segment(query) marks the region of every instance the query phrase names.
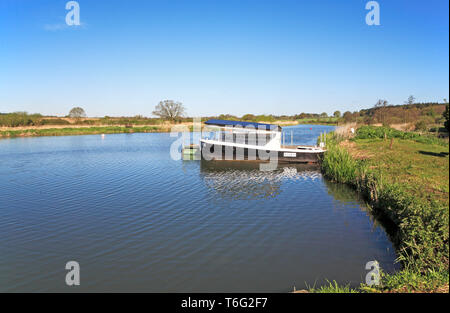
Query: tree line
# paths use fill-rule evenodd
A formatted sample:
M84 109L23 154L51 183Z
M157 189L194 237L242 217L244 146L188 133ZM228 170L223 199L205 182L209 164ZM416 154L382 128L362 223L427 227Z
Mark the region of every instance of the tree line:
M264 115L246 114L239 116L228 114L223 114L216 116L205 117L205 119L211 118L233 120L238 120L269 123L277 121L300 121L324 123L347 123L354 122L362 124L381 124L387 126L394 124L409 123L415 123L416 129L423 130L432 124L444 124L448 131L449 107L447 100L442 103L433 102L423 103L416 103L414 96L409 96L405 103L400 105L393 105L384 99L380 99L370 108L352 112L348 111L341 113L338 109L330 116L325 112L319 113L302 113L291 115ZM186 108L181 102L170 100L163 100L158 103L152 113L158 118L152 118L141 116L112 118L107 116L96 119L86 119L87 115L84 109L80 107L73 107L65 118L70 118L72 122L62 118L45 117L40 114L30 114L26 112L0 113L0 126L16 127L21 126L34 126L56 124L86 124L90 125L101 124L134 124L138 125L163 123L164 121L177 122L187 122L192 120L186 114Z

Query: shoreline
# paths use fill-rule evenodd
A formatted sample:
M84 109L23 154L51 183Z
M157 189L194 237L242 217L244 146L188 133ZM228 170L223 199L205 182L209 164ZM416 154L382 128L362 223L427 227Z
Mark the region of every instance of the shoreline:
M188 127L191 132L194 124L190 122L188 123L168 123L160 124L138 125L56 125L34 126L4 127L0 127L0 139L31 137L54 136L92 135L101 134L137 133L164 133L171 132L172 128L181 127ZM288 126L303 125L296 122L284 121L277 121L273 123L283 126Z
M36 127L16 128L0 129L0 139L15 138L31 137L54 136L64 136L85 135L108 134L131 133L161 133L170 132L172 127L176 127L176 125L184 125L182 124L175 124L171 125L152 125L134 126L116 125L94 126L74 125L74 127L54 127L50 126L42 127ZM192 127L185 124L185 126Z

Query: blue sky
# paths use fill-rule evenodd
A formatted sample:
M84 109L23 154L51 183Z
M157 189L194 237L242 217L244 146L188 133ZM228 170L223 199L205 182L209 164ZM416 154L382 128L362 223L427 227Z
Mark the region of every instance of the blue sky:
M190 116L205 116L226 113L241 115L246 113L263 114L294 114L304 112L352 111L370 107L381 97L394 104L403 103L411 93L419 102L438 101L449 97L449 1L414 1L398 0L380 1L380 26L368 26L365 22L367 1L355 0L277 1L251 0L175 0L125 1L79 0L81 26L65 25L66 1L52 0L0 0L0 112L25 111L64 116L74 106L82 106L89 116L150 115L158 101L168 99L180 101L185 105Z

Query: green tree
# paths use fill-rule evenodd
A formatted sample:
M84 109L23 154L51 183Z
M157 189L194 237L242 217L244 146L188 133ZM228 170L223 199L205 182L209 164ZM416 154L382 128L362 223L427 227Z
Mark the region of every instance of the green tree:
M242 119L245 121L252 121L256 120L256 119L255 115L251 114L246 114L242 116Z
M445 111L443 112L443 116L445 120L444 123L445 128L446 128L448 132L449 130L449 104L445 98L444 101L445 105L446 103Z
M71 109L68 116L71 118L75 118L77 119L86 117L86 114L83 108L79 107L75 107Z
M350 122L352 119L352 113L350 111L346 111L343 115L343 117L345 121L346 122Z
M335 118L340 118L341 116L341 112L338 110L334 112L333 115Z

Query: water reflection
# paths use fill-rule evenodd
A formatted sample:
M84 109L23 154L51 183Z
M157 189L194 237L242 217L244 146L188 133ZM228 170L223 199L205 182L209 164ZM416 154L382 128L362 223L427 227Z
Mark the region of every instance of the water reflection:
M206 161L202 160L200 163L200 174L206 186L224 199L238 199L242 200L274 198L280 194L282 182L287 179L292 180L304 180L308 179L313 180L320 178L321 176L317 165L303 164L280 164L275 171L261 171L258 162L218 161Z
M391 240L396 228L383 220L378 219L370 213L364 200L360 197L356 191L343 184L335 183L323 178L320 170L320 166L316 164L279 164L275 171L260 171L259 162L237 161L207 161L203 160L199 162L200 164L200 176L206 187L214 196L224 200L254 200L275 199L283 193L282 183L298 183L307 185L316 184L315 188L323 183L325 190L332 198L334 202L332 206L333 210L340 211L345 210L348 205L353 206L358 206L360 210L364 211L369 218L372 224L372 231L379 227L384 233L385 231Z
M324 179L324 182L327 188L328 194L332 195L335 200L340 202L344 204L351 203L355 202L355 199L361 201L362 203L362 200L354 190L343 184L340 184L332 182L328 180Z

